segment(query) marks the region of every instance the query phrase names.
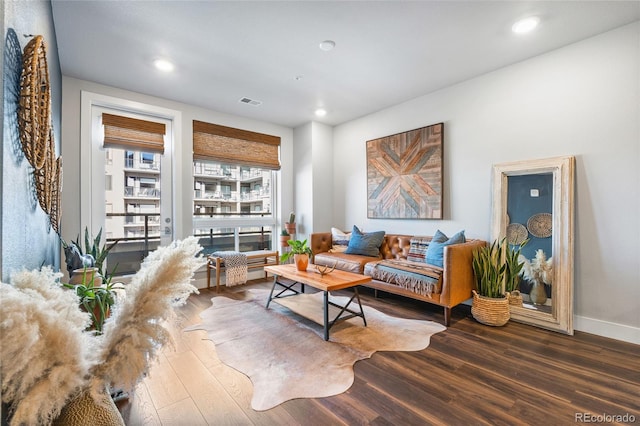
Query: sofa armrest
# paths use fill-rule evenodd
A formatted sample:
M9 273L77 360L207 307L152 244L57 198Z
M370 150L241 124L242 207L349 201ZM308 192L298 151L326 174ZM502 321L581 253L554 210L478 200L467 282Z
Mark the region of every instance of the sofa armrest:
M464 243L445 246L444 251L442 284L441 303L447 306L455 306L464 301L472 297L472 291L475 287L475 282L472 264L473 252L481 247L485 246L487 242L480 240L470 240Z
M324 252L328 252L332 247L332 236L331 232L326 232L322 233L312 233L310 236L310 246L313 255Z

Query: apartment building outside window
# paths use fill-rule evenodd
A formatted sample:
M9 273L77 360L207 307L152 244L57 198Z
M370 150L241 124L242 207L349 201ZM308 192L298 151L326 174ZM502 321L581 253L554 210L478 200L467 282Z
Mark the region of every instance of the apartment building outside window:
M103 176L98 177L94 174L92 179L96 182L104 181L104 206L97 205L101 197L96 193L94 210L98 216L102 213L102 229L108 243L118 242L107 258L107 269L115 271L116 276L135 273L149 252L170 241L172 234L171 197L171 149L164 149L171 146L170 132L171 122L161 118L150 121L150 117L95 106L92 110L94 129L92 145L95 149L95 165L103 164Z
M114 148L106 148L112 161L105 165L105 172L111 185L105 188L105 203L109 206L105 220L105 232L107 239L112 241L119 240L118 246L115 254L127 248L137 252L144 253L157 247L161 235L160 216L160 154L156 153L150 153ZM124 273L135 272L140 256L131 256L127 259L120 255L117 272ZM131 263L131 258L136 260Z
M193 198L193 232L206 252L229 250L242 252L263 249L272 249L274 245L275 211L276 202L274 188L277 175L275 171L279 169L279 150L280 138L202 122L194 121Z

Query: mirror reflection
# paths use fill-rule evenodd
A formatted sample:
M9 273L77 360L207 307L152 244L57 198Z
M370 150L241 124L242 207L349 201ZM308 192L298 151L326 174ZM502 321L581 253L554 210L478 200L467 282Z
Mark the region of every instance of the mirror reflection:
M500 240L505 237L513 250L520 250L520 259L523 264L519 277L519 294L510 296L510 315L513 320L573 335L573 259L574 205L574 157L558 157L498 164L493 167L493 193L492 240Z
M524 264L520 274L519 290L522 297L523 307L548 313L552 313L552 288L553 278L552 257L552 218L553 196L553 173L542 173L529 175L507 176L507 216L509 220L506 231L507 242L516 248L520 248L520 261Z

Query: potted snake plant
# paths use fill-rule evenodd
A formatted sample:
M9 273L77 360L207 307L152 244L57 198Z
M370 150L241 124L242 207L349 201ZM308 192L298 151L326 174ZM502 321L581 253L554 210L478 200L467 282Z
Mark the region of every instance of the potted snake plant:
M505 251L505 263L506 267L505 272L505 291L508 292L509 304L513 306L523 306L523 299L519 289L521 279L520 275L525 264L520 258L520 254L523 247L530 241L527 238L523 243L514 245L506 244Z
M507 268L505 250L505 238L480 248L473 253L472 265L476 281L476 290L473 290L472 315L478 321L484 324L494 326L501 326L506 324L510 318L508 294L504 289L504 284Z

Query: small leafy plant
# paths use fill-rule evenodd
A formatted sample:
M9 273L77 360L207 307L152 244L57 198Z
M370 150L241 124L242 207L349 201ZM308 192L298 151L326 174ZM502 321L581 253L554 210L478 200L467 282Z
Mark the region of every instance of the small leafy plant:
M287 231L286 229L282 229L281 232L281 236L290 236L290 235Z
M300 240L288 240L287 242L291 249L291 250L282 254L280 260L283 263L287 261L296 254L306 254L310 256L312 255L312 251L307 245L307 241L306 239L302 241Z
M63 286L74 290L80 299L80 304L83 309L90 314L92 322L92 327L98 334L102 334L103 325L110 312L111 306L115 303L114 284L112 281L112 274L109 275L101 285L96 285L96 277L93 270L84 268L82 284L74 284L64 283Z

